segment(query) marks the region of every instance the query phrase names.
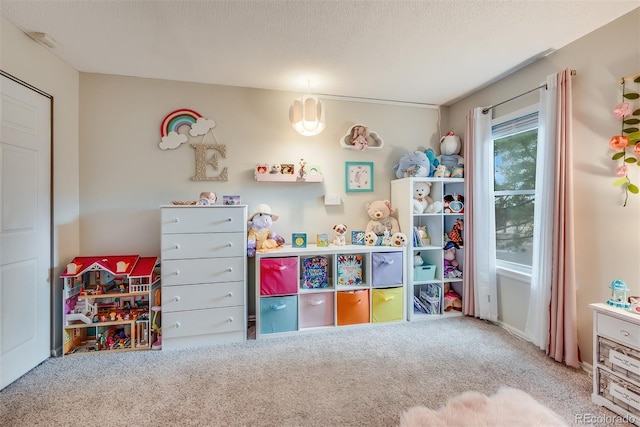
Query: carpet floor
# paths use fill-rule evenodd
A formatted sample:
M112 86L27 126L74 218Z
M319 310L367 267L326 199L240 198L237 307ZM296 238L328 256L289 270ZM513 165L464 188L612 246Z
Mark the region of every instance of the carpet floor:
M615 414L591 402L591 378L582 370L569 368L550 359L531 344L490 323L466 316L433 321L341 328L197 349L130 352L82 355L48 359L0 392L0 426L84 426L88 425L137 426L399 426L401 412L418 405L438 409L450 398L471 390L493 396L501 386L519 388L556 413L569 425L582 424L585 417L595 421L612 419Z

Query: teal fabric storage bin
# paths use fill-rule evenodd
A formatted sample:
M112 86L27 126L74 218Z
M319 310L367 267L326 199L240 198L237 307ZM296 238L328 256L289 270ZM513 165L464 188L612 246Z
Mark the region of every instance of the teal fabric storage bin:
M260 299L260 333L264 334L293 331L298 330L298 298L296 294L291 296L275 297L266 297Z
M436 265L422 265L414 267L414 281L425 281L434 280L436 271Z

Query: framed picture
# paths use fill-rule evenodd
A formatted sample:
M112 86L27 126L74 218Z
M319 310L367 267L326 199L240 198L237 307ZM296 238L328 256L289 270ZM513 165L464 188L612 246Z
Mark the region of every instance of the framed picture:
M374 192L374 166L373 162L345 162L345 178L346 192Z

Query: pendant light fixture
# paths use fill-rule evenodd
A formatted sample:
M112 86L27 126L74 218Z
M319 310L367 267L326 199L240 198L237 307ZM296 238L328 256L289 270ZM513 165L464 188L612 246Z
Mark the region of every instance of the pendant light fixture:
M306 136L312 136L321 133L325 127L325 114L322 102L317 97L310 95L309 83L308 86L308 93L299 100L294 100L289 111L289 118L292 126L299 134Z

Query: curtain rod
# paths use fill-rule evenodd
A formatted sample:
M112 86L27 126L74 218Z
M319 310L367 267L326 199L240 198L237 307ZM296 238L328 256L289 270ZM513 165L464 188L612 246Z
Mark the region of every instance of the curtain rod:
M506 103L518 98L535 91L540 89L543 88L547 89L547 86L548 85L544 84L537 87L527 91L508 99L498 103L485 108L482 110L482 114L486 114L492 109L498 106ZM576 70L571 70L571 74L572 76L576 75Z

